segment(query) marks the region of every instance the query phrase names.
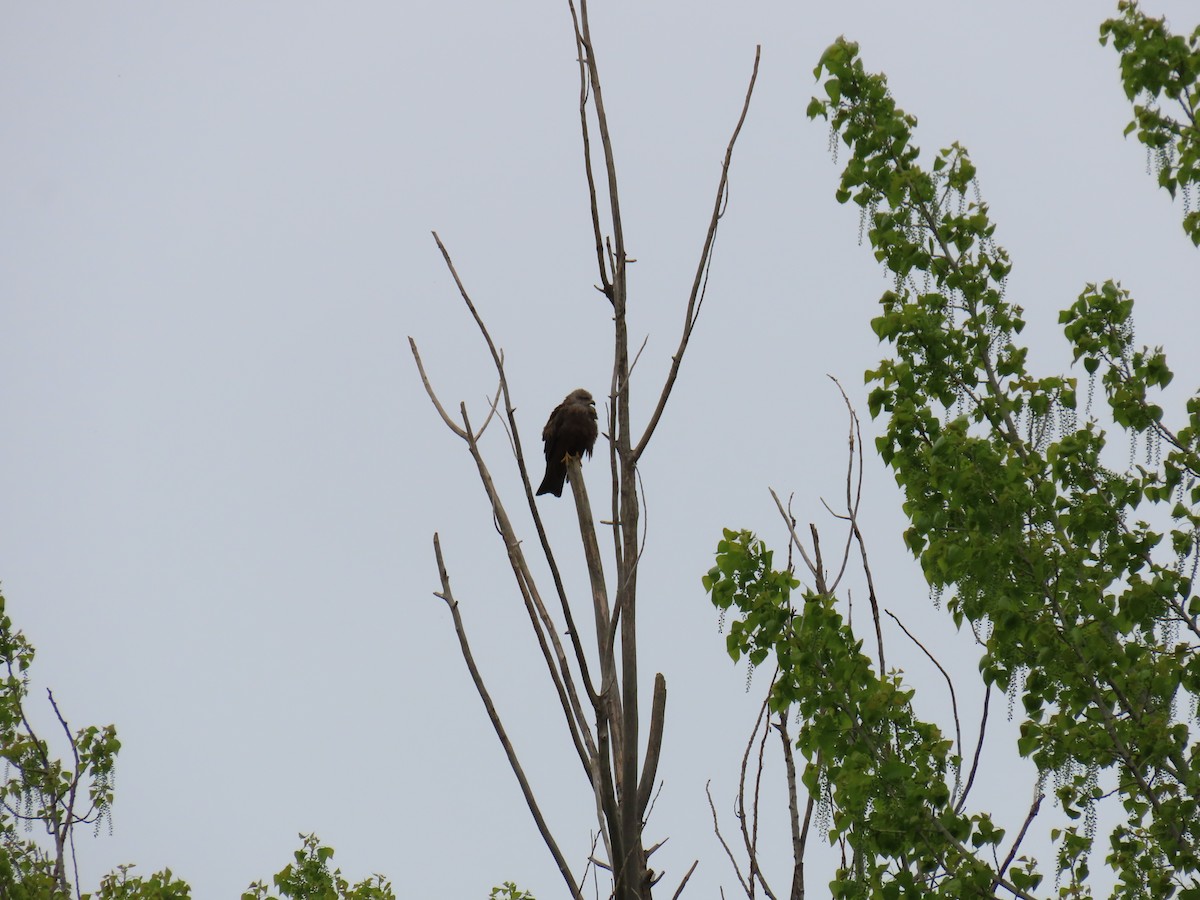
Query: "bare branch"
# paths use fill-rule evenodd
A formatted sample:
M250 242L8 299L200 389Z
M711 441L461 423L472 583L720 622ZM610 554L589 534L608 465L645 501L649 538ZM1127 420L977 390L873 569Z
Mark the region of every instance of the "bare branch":
M720 831L718 817L710 791L711 779L706 784L706 791L712 815L714 831L733 867L740 885L748 897L753 897L751 888L742 874L736 859Z
M637 446L633 451L634 462L641 457L662 415L681 366L683 356L698 318L699 307L703 300L702 288L706 284L708 268L712 258L712 252L728 189L728 182L733 150L747 115L758 72L761 54L761 44L756 49L752 73L745 97L741 113L727 147L712 213L687 306L683 330L679 346L672 358L672 363L655 409Z
M656 672L651 712L650 729L641 778L639 782L637 802L639 816L645 818L646 811L656 775L661 750L667 693L664 675Z
M604 292L621 316L624 312L626 259L614 155L594 49L591 40L587 0L580 0L578 14L573 0L568 1L575 29L577 51L583 60L580 68L586 68L588 78L584 84L581 71L581 120L584 138L586 167L593 212L593 225ZM597 197L592 172L586 114L587 91L590 87L592 95L605 163L611 222L616 249L615 256L610 264L612 269L611 283L605 273Z
M851 528L851 534L858 543L864 571L868 586L868 598L871 606L878 647L878 659L879 671L881 675L886 671L884 648L877 596L863 536L858 524L857 515L861 500L862 478L862 444L860 423L851 403L840 383L830 376L841 393L851 418L850 448L850 468L847 474L847 514L843 516L834 514L837 518L849 521ZM850 482L856 443L858 448L859 476L857 492L852 503L850 497ZM836 581L842 577L840 572ZM828 504L823 504L829 509Z
M413 337L409 336L410 347L417 365L422 382L430 399L444 422L457 436L465 440L467 434L449 416L440 402L433 389L425 371L417 346Z
M822 498L822 504L837 518L852 522L856 520L861 496L863 473L861 433L856 413L838 379L829 376L841 393L849 413L848 457L846 479L846 516L841 516L833 512ZM848 567L848 559L854 536L852 527L847 534L842 560L837 574L830 589L830 594L836 590ZM858 463L858 472L857 495L852 499L852 485L856 458Z
M770 900L776 900L775 896L764 877L759 863L757 851L757 840L759 817L759 803L766 741L770 731L769 711L770 687L748 742L742 764L738 795L738 816L744 843L748 856L751 885L753 891L753 882L757 880ZM750 816L752 820L748 831L744 799L747 761L761 725L762 732L756 766L754 792ZM777 669L771 680L772 687L778 674Z
M791 540L793 544L800 554L810 572L814 577L818 577L819 569L816 564L809 556L795 531L795 524L793 518L789 515L775 491L771 488L770 493L776 504L778 510L787 525Z
M1004 875L1010 865L1015 858L1019 848L1033 820L1039 812L1043 795L1040 790L1035 793L1035 797L1025 820L1004 862L999 869L993 882L993 889L1002 883Z
M610 769L612 758L620 758L623 746L621 695L617 689L615 669L610 633L620 612L610 615L602 562L580 459L571 456L567 461L567 478L571 485L590 583L601 673L601 685L593 705L601 742L600 753L594 751L587 769L594 794L599 825L610 861L618 860L625 842L612 834L612 826L619 818L618 790L614 791ZM611 737L613 756L607 749ZM610 828L603 827L608 821Z
M883 637L879 612L880 608L878 602L873 577L869 563L865 543L855 517L852 521L852 529L859 546L862 560L863 570L866 577L868 589L868 599L871 607L877 640L879 673L882 677L886 671Z
M648 343L649 336L647 334L643 339L643 341L630 364L629 373L631 376L641 356Z
M827 594L829 590L825 577L826 570L823 561L820 546L819 533L814 523L810 523L810 534L813 544L813 551L814 561L816 566L815 585L818 592L822 594Z
M444 561L438 535L434 534L433 542L442 590L433 594L445 601L451 613L463 656L477 690L518 781L527 804L543 839L555 860L561 874L568 886L572 899L583 900L569 867L546 823L513 747L509 739L473 658L457 602L453 597L448 573Z
M587 103L590 91L590 75L588 65L588 49L585 45L579 20L573 0L568 0L574 28L580 77L580 88L579 109L586 175L597 262L601 281L600 289L611 302L613 301L613 290L604 258L604 247L603 236L599 215L599 207L591 157L590 138L587 110Z
M798 787L793 748L787 726L787 718L785 713L780 713L775 726L781 738L785 767L793 850L793 876L790 894L791 900L802 900L804 893L804 858L806 850L806 844L814 802L811 793L808 797L806 813L802 829L799 818L798 807Z
M889 610L885 610L888 616L892 618L905 634L921 650L940 672L948 686L952 707L956 736L957 754L960 760L962 759L963 749L961 728L955 688L952 680L948 673L934 655L911 633L897 616ZM958 793L958 787L956 783L954 793Z
M973 785L975 777L979 767L986 730L991 692L991 685L987 685L985 692L980 724L978 740L976 745L972 767L962 793L955 807L956 812L961 812L964 806L968 795Z
M610 615L602 561L594 525L594 521L582 473L581 459L573 456L566 460L567 478L573 493L586 565L589 575L597 637L600 641L601 668L603 672L605 653L603 639L609 629Z
M695 860L692 864L683 878L680 884L672 896L672 900L678 900L682 893L687 883L698 864L698 860Z

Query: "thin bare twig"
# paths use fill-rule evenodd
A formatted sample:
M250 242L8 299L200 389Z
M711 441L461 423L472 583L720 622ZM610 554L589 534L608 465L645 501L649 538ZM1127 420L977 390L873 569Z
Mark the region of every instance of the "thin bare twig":
M830 376L841 393L850 415L851 421L850 452L852 470L856 443L858 448L859 470L859 481L854 502L850 502L850 470L847 475L847 514L843 516L832 511L823 499L822 503L835 517L850 522L850 535L859 545L863 568L868 587L868 599L872 610L873 620L877 640L879 673L883 675L886 671L884 647L877 595L863 535L858 524L857 514L861 502L862 480L862 449L861 427L856 413L840 383ZM837 581L841 579L840 572Z
M676 890L672 896L672 900L678 900L682 893L688 881L698 865L698 859L693 862Z
M569 867L547 826L522 767L473 658L457 602L453 596L448 573L444 561L438 535L434 534L433 542L442 590L433 594L445 601L450 610L462 653L476 688L518 781L527 804L543 839L555 860L561 874L568 886L572 899L583 900Z
M818 566L808 554L797 534L795 528L795 519L788 513L774 489L770 487L769 491L776 504L778 510L785 522L794 547L798 550L810 573L816 578L819 572Z
M573 0L568 0L574 26L577 50L583 61L581 68L586 70L586 84L581 74L581 122L584 136L586 168L588 173L589 191L593 204L593 222L602 279L606 294L617 309L619 315L623 315L623 307L625 284L625 251L615 161L594 48L591 39L587 0L580 0L578 12ZM616 250L612 265L611 283L605 272L599 219L597 194L591 170L590 151L586 114L587 93L590 88L604 157L607 180L610 218Z
M763 723L763 727L756 766L754 792L752 807L753 822L751 832L752 838L748 848L751 859L751 873L763 887L765 893L770 900L778 900L766 880L759 863L757 838L758 834L760 798L766 744L770 732L769 713ZM770 689L768 689L768 703L769 705ZM773 676L772 684L776 681ZM778 671L774 674L777 678Z
M957 755L961 761L963 749L961 728L955 688L952 680L948 673L934 655L912 634L895 614L889 610L885 610L888 616L892 618L909 639L921 650L940 672L948 686L952 707L956 736ZM959 787L958 780L960 776L956 776L956 782L953 794L957 795Z
M879 612L880 608L878 602L872 572L870 567L864 540L855 517L852 521L852 528L860 549L864 574L867 580L868 592L868 599L872 611L873 621L877 639L879 673L882 677L886 672L883 637Z
M629 369L629 374L631 377L639 360L648 343L648 335L642 339L643 341L630 364Z
M846 479L846 516L836 514L822 498L821 502L834 517L852 522L856 520L861 497L863 473L861 431L858 426L858 419L853 407L839 381L833 375L828 375L840 391L849 413L848 457ZM848 559L854 536L854 531L852 527L847 533L842 560L837 574L830 589L830 593L835 592L848 567ZM852 501L852 485L856 458L858 463L858 473L857 490Z
M587 57L590 49L585 45L579 19L573 0L569 0L569 7L573 21L580 78L579 110L587 184L597 261L601 283L599 289L612 303L613 299L613 289L605 263L603 234L599 216L599 207L591 156L590 135L587 110L587 103L590 92L590 77Z
M466 433L450 417L445 410L432 387L425 370L414 338L409 336L410 348L416 362L421 379L427 393L443 421L452 432L462 439L466 440Z
M967 797L973 785L980 763L981 755L985 737L991 692L991 685L986 685L978 738L971 769L961 795L955 806L955 812L961 812L964 807Z
M735 811L747 856L749 868L749 897L753 899L756 882L762 885L765 893L772 900L776 898L765 880L759 865L757 850L758 809L766 739L770 732L769 715L770 688L768 695L761 706L750 735L742 759L739 776L739 783ZM748 763L761 727L762 733L757 761L754 792L750 813L747 814L745 802ZM772 678L771 685L775 682L776 671Z
M714 831L733 867L740 885L748 897L753 897L751 888L742 874L736 858L721 833L717 814L710 790L711 780L706 782L706 791L712 815Z
M1019 848L1033 820L1039 812L1043 794L1038 790L1020 831L1015 840L1004 862L998 870L993 883L993 889L1001 883L1009 866L1015 858Z
M702 290L707 278L707 271L712 258L712 253L727 191L733 150L747 115L758 72L761 55L761 44L756 49L752 73L745 97L741 113L727 147L712 213L687 306L681 338L657 404L642 436L633 452L635 462L642 455L662 415L678 374L683 356L698 318L699 306L703 302Z

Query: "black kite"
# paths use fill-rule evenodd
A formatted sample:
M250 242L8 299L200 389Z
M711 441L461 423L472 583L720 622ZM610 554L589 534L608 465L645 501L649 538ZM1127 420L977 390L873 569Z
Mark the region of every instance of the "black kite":
M585 452L590 457L598 435L597 416L593 397L587 390L577 389L567 396L563 402L552 412L543 430L546 464L545 476L537 491L537 495L549 493L561 497L567 473L566 456L582 457Z

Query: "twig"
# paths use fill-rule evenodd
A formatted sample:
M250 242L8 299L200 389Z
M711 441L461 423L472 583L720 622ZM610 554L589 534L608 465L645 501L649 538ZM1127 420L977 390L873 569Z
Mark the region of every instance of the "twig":
M877 595L863 536L858 524L858 510L861 502L862 480L862 448L861 427L856 413L840 383L830 376L841 393L850 415L851 420L850 451L852 469L856 436L857 441L859 464L859 480L854 502L850 503L850 471L847 475L847 516L836 516L849 521L851 534L858 544L868 588L868 599L871 607L877 640L879 672L882 676L886 671L884 647Z
M769 491L776 504L778 510L787 525L791 539L813 577L818 577L819 570L816 564L809 556L795 531L795 523L793 518L788 514L774 489L770 487Z
M728 187L729 173L734 147L747 115L758 72L761 54L761 44L756 49L752 73L745 97L741 113L727 147L712 213L687 306L683 330L678 348L672 358L672 363L657 404L642 436L633 452L633 461L640 459L662 415L678 374L684 354L699 315L699 305L702 301L702 288L706 282L708 269Z
M1018 849L1024 838L1033 820L1039 812L1043 794L1038 791L1020 831L1015 840L1004 862L999 869L993 882L993 889L1001 883L1005 873L1016 856Z
M680 884L672 896L672 900L678 900L692 874L698 866L698 858L692 864L683 878Z
M630 364L629 369L630 376L632 375L640 358L648 343L648 334L643 340L643 341Z
M573 0L568 0L575 31L577 51L580 52L587 75L586 85L581 88L581 116L585 147L585 157L590 193L593 205L593 222L602 279L606 294L617 309L619 316L624 314L623 306L625 285L625 250L614 155L594 49L591 40L587 0L580 0L578 14ZM590 149L586 118L586 93L589 87L591 92L605 162L611 223L616 246L611 283L605 273L596 191L591 170Z
M592 835L592 843L588 858L579 887L580 894L585 886L587 877L594 863L594 856L597 844L600 838L600 830Z
M991 692L991 685L986 685L979 731L979 735L974 754L971 770L961 795L955 806L955 812L961 812L964 807L967 797L973 785L975 777L979 767L986 730Z
M706 791L712 815L714 831L733 867L739 883L748 897L752 897L752 892L741 872L736 859L721 833L717 814L710 790L711 780L706 782Z
M863 537L855 517L852 521L852 529L860 549L864 573L866 577L868 589L868 599L871 607L877 640L878 650L879 673L881 677L886 673L883 638L879 613L879 607L872 574Z
M425 370L414 338L409 336L410 349L413 355L423 384L427 393L440 416L447 427L459 437L466 440L466 433L450 417L443 407L431 385Z
M856 519L861 497L863 474L861 432L855 411L839 381L833 375L828 375L840 391L849 413L848 456L846 479L846 515L842 516L833 512L823 498L821 503L837 518L853 523ZM835 592L847 569L850 550L854 539L853 526L847 533L843 556L838 572L829 591ZM853 477L856 457L858 462L858 483L855 498L851 499Z
M573 22L580 75L580 88L579 109L588 192L597 260L601 282L600 289L611 302L613 301L613 289L604 260L604 242L599 216L598 199L592 165L587 109L587 103L589 95L590 77L587 59L589 50L585 44L577 12L573 0L569 0L569 6Z
M665 781L658 781L658 788L655 792L643 817L643 825L650 820L657 801L665 784ZM670 838L664 838L664 840L655 844L653 848L647 852L647 855L663 843Z
M752 826L753 844L748 848L751 855L751 867L752 877L756 877L770 900L778 900L766 881L759 863L757 851L757 843L762 776L764 767L765 748L770 731L769 713L764 722L756 767L754 794L752 809L753 821ZM768 689L768 702L769 704L770 689ZM775 680L773 676L772 686Z
M909 631L898 617L888 609L884 611L892 618L900 628L922 651L941 673L948 686L952 707L953 716L955 724L957 751L961 761L963 751L962 736L955 689L951 678L945 669L931 652ZM957 793L958 785L956 784L954 793Z
M766 739L770 731L769 714L770 688L768 695L761 706L743 755L740 770L736 812L749 866L750 898L754 896L755 881L762 885L767 896L775 900L774 894L764 879L758 862L757 848L758 803ZM745 803L746 778L749 760L760 726L763 730L758 757L754 793L750 816L746 814ZM770 684L775 684L776 672ZM747 819L752 819L748 827Z

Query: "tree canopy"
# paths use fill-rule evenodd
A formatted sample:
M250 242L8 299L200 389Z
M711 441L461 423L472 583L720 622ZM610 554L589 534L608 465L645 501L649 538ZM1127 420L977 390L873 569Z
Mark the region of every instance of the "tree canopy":
M870 325L891 353L868 373L870 413L884 424L875 447L903 492L907 545L922 567L936 603L975 635L983 684L1021 699L1020 735L1014 751L1036 763L1035 799L1016 838L967 803L979 763L935 724L918 720L900 674L865 656L816 557L815 585L793 600L800 583L790 568L775 570L770 549L749 532L726 531L704 584L718 608L739 610L726 638L730 655L777 665L768 703L781 719L797 715L804 786L829 818L829 836L850 848L833 885L835 897L1045 895L1045 871L1017 852L1046 795L1065 812L1069 825L1053 828L1055 894L1090 897L1099 804L1120 810L1102 851L1118 897L1200 897L1200 746L1195 729L1200 683L1200 600L1195 585L1200 529L1200 395L1194 395L1174 426L1154 398L1173 378L1162 349L1134 345L1133 298L1119 283L1087 284L1059 318L1082 377L1030 371L1021 309L1006 294L1010 255L994 241L995 227L966 147L954 143L925 164L913 138L917 120L898 106L883 75L868 71L854 42L839 38L814 70L825 92L808 106L809 117L826 119L848 153L836 197L861 207L870 247L893 281ZM1187 201L1197 182L1200 28L1185 40L1126 1L1100 31L1120 51L1122 76L1136 115L1130 127L1155 155L1160 185L1184 197L1184 230L1197 241L1197 218ZM1129 465L1117 465L1094 393L1098 385L1110 420L1130 441ZM1178 105L1173 117L1158 106L1166 98Z

